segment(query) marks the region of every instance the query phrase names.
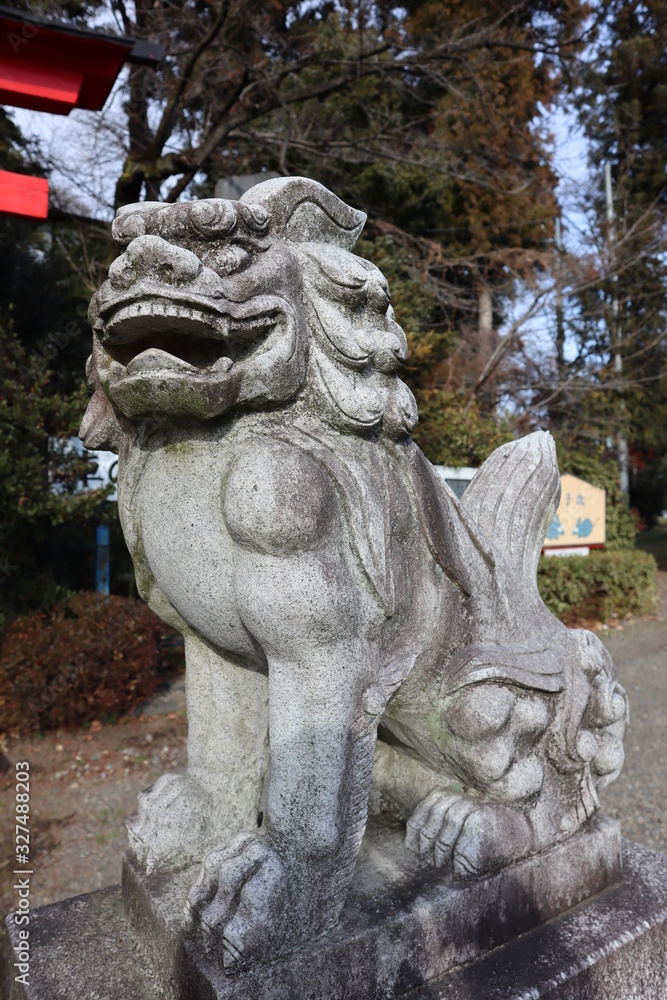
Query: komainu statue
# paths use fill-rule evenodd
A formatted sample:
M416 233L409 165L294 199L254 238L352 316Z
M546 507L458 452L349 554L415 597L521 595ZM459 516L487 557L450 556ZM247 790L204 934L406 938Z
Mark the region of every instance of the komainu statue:
M120 209L112 229L121 251L90 307L95 342L87 373L93 394L80 431L86 446L119 451L119 512L141 595L162 619L182 632L187 652L188 773L163 776L142 794L128 830L133 854L147 872L202 864L188 901L190 934L230 971L286 954L335 925L344 901L366 825L371 784L407 820L406 845L437 866L468 876L493 871L571 837L598 808L598 790L620 773L628 704L607 652L591 632L567 630L543 605L536 586L537 557L559 498L559 477L552 438L540 432L498 448L484 464L459 502L410 438L418 419L414 397L398 375L406 356L406 338L393 315L387 283L378 268L351 253L366 218L313 180L295 177L259 183L236 202L214 199L172 204L143 202Z

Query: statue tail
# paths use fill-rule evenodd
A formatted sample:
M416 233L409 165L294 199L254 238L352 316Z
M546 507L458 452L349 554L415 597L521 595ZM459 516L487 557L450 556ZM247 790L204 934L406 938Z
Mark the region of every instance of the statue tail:
M462 505L498 551L502 552L511 568L528 590L537 593L536 575L538 562L546 533L555 514L560 497L560 479L554 441L549 432L536 432L523 438L504 445L495 450L478 471L462 498Z

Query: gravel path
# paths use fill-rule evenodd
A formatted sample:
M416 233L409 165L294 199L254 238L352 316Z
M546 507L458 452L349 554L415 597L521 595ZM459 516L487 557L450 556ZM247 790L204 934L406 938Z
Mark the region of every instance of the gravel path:
M12 762L27 761L30 765L30 819L31 907L36 906L119 882L122 852L128 847L124 820L135 811L138 792L153 782L162 772L185 770L187 725L184 710L160 715L148 715L113 726L94 725L88 730L49 733L39 740L12 741L6 753ZM3 915L15 908L12 872L14 868L14 768L1 778L0 789L0 909Z
M630 703L630 727L625 739L626 760L619 779L602 792L601 798L603 811L620 820L623 836L667 854L667 572L660 572L658 582L660 605L654 620L641 619L618 630L599 633L613 656L619 680L627 690Z

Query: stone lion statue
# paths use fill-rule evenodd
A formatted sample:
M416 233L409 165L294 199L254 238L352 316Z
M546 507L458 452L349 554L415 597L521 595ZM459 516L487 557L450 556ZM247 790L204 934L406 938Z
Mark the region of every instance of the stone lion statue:
M598 790L620 772L628 704L608 654L592 632L567 630L545 607L536 588L537 559L559 497L559 475L551 436L539 432L495 450L459 502L409 437L417 422L416 401L398 375L407 353L406 337L394 319L387 282L377 267L351 252L366 218L312 179L286 178L259 183L236 202L214 199L174 204L140 203L119 210L112 229L121 251L90 307L95 342L87 373L94 392L79 432L86 446L119 451L119 514L136 570L139 592L155 612L185 636L189 730L187 774L163 776L142 794L128 830L135 857L149 872L201 862L201 873L188 898L192 934L230 970L286 953L331 927L340 914L366 824L370 787L406 819L406 845L435 864L465 875L489 872L572 836L598 808Z

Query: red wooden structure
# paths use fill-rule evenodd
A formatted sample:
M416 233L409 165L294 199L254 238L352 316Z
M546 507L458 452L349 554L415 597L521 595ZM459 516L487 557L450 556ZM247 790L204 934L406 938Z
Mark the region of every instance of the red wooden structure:
M29 175L18 174L0 170L0 213L36 218L47 218L48 212L48 181L43 178L34 177Z
M154 65L160 61L164 53L163 47L150 42L103 34L47 21L0 6L0 103L34 110L66 115L75 107L99 112L102 108L125 61ZM48 182L42 179L0 171L0 212L46 219L48 210Z

